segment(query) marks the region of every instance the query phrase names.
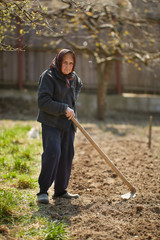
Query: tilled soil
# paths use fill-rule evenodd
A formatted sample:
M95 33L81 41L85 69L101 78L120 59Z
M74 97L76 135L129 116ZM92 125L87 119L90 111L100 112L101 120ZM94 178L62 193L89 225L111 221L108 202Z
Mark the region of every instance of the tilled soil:
M79 193L80 198L75 200L57 199L55 201L51 200L51 204L47 206L46 213L51 215L53 219L65 219L69 225L71 233L74 239L83 240L106 240L123 239L128 240L132 239L143 240L149 239L160 240L160 126L152 126L152 137L151 148L148 147L148 125L140 126L136 123L132 124L123 123L117 124L87 123L82 125L99 146L107 155L119 170L136 189L136 196L128 200L122 200L121 195L128 192L128 188L116 174L112 170L105 161L82 134L78 129L75 142L75 155L69 189L72 192Z
M104 121L81 120L82 125L94 140L120 171L136 189L136 196L128 200L122 200L121 195L129 191L128 187L116 175L101 156L93 147L79 130L76 132L75 147L75 155L68 191L79 194L81 198L72 200L60 199L52 200L52 187L49 192L50 200L50 204L39 206L38 214L45 215L53 220L62 220L68 224L70 232L73 238L79 240L117 240L121 239L126 240L160 240L160 129L159 116L153 119L151 148L148 148L149 116L142 116L138 114L133 114L125 115L119 113L109 117ZM28 114L21 119L27 119L30 117Z

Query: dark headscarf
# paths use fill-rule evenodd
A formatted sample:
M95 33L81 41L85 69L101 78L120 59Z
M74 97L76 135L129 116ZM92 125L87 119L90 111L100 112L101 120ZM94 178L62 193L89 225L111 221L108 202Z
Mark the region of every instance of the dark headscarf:
M61 74L65 76L65 78L67 87L70 87L69 81L72 81L73 79L74 74L73 73L75 67L76 61L75 53L71 50L67 49L62 49L55 57L52 61L50 67L50 68L54 68L58 70ZM63 74L62 71L62 64L63 58L67 53L71 53L73 57L73 65L72 72L70 74L66 75Z

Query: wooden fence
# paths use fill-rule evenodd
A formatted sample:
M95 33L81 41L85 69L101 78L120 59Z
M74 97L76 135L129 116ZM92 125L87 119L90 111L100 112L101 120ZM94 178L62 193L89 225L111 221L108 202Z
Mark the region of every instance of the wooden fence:
M37 88L40 74L48 67L55 54L52 50L33 49L31 50L22 52L21 67L19 61L19 56L17 52L0 52L0 88L16 88L20 87L20 80L24 88ZM146 93L160 94L160 79L159 62L153 66L149 67L144 66L140 66L142 70L140 72L137 68L130 64L125 64L121 63L118 66L116 62L113 69L112 74L108 82L108 93L116 93L119 91L118 88L119 82L120 84L121 92ZM97 88L97 75L96 71L95 64L93 57L88 55L77 53L77 60L76 71L81 78L83 82L83 91L95 92Z

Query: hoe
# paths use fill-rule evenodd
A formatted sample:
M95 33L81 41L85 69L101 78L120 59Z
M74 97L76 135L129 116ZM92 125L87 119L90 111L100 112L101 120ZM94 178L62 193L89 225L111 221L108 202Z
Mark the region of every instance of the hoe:
M126 193L120 196L124 199L129 199L135 196L136 190L128 181L124 176L113 163L109 158L100 148L91 137L87 132L80 124L75 118L72 118L73 123L75 124L87 139L91 144L98 152L101 156L107 163L112 169L121 179L128 187L130 191L131 192Z

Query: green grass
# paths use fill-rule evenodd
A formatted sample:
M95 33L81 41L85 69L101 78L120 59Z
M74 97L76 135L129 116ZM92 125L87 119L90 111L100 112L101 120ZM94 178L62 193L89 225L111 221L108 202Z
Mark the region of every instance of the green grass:
M68 238L68 234L66 229L66 225L63 222L59 223L58 221L54 221L54 222L49 223L45 232L46 234L45 233L45 238L43 239L47 240L51 240L58 239L67 240Z
M13 192L11 191L6 191L1 189L0 192L0 219L1 223L11 222L13 221L14 213L17 203L17 199L16 201L15 196Z
M37 180L40 168L40 159L42 148L41 139L29 139L27 135L32 126L28 125L24 127L24 124L17 124L12 127L0 129L0 204L0 240L6 234L14 239L36 239L43 240L41 239L52 240L52 239L59 240L65 240L70 239L68 233L66 224L62 221L61 222L55 221L48 216L40 216L40 208L36 202L36 194L38 191L38 185ZM2 231L1 227L2 225L4 229ZM5 231L5 229L10 229Z

